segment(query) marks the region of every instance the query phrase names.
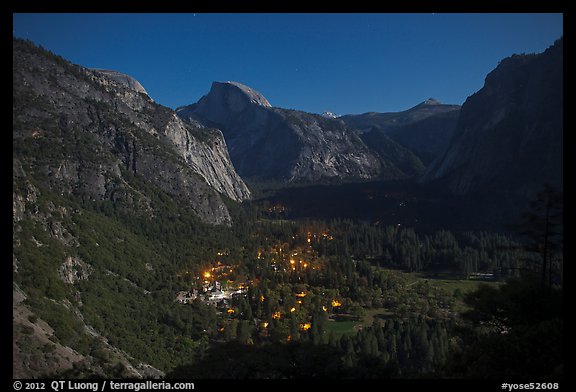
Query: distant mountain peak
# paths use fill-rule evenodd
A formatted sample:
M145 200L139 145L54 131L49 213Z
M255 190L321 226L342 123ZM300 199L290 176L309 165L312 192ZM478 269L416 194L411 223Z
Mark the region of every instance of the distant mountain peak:
M428 98L428 99L424 101L419 105L440 105L443 104L439 101L433 98Z
M326 111L322 113L321 116L327 118L332 118L334 119L340 117L340 116L330 111Z
M314 182L329 178L334 179L367 179L379 177L383 165L377 154L369 149L356 134L350 132L341 121L323 121L319 114L308 113L301 111L271 107L267 100L258 92L240 83L228 81L229 82L213 82L210 92L202 97L197 103L180 108L177 112L180 117L186 120L190 118L202 122L207 126L220 129L225 137L231 159L238 173L247 178L258 178L289 182ZM400 175L397 169L389 175Z

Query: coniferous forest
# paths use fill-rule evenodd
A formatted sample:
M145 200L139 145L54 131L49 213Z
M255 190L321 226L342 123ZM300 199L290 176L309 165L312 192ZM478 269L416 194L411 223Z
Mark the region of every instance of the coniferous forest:
M153 201L162 206L153 218L139 215L112 202L94 202L42 192L35 202L46 226L24 221L17 236L22 242L14 254L20 266L13 280L30 294L26 301L39 317L54 327L53 340L94 359L92 363L80 364L60 376L81 377L99 374L123 376L124 364L107 345L115 346L131 357L163 371L170 378L297 378L306 377L349 378L499 378L512 374L519 379L562 375L562 332L561 244L549 238L549 266L542 277L542 248L537 242L538 222L520 224L533 234L475 231L454 232L443 229L421 233L412 228L347 219L315 220L292 220L277 213L283 207L260 201L231 206L235 222L230 228L207 225L178 209L159 191ZM69 251L62 242L49 236L44 227L54 230L62 224L72 229L64 236L77 244L72 271L79 278L72 286L61 279L53 260L65 259ZM68 311L71 305L81 310L82 318ZM85 324L98 333L85 334Z

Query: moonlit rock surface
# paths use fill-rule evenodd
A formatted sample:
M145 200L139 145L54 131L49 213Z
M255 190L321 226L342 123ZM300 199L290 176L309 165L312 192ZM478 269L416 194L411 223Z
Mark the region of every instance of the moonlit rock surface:
M366 179L379 177L381 164L377 156L368 149L359 138L339 120L299 111L272 107L266 98L256 90L236 82L214 82L209 93L194 104L181 107L176 110L177 114L188 122L199 121L206 126L220 129L225 137L231 159L239 174L247 178L261 178L291 182L311 182L327 178L345 178Z
M326 111L322 113L322 117L328 118L332 118L334 119L340 117L334 113L329 111Z
M149 95L145 89L138 80L126 74L116 71L112 70L96 69L92 70L103 75L137 92L142 93Z
M259 92L247 86L237 82L230 81L226 82L226 83L234 86L241 90L248 97L252 103L257 104L261 106L267 107L271 107L271 105L265 97Z
M494 191L520 194L524 196L534 194L546 183L562 189L563 159L563 41L559 40L542 54L514 55L501 61L497 67L487 75L484 85L479 91L469 97L462 107L457 127L448 149L439 159L432 164L423 178L423 182L440 181L455 194L467 194L483 191Z

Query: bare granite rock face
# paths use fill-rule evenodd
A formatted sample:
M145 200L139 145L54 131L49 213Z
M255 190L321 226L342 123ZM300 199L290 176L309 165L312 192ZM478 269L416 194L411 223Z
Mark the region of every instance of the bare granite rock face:
M144 87L140 83L139 81L130 76L120 72L112 70L97 69L93 69L94 71L107 77L117 82L134 91L148 95L148 94Z
M533 196L546 183L562 189L563 161L563 40L561 39L543 53L527 55L514 55L501 61L497 68L487 75L483 88L468 98L463 105L455 133L445 154L433 163L421 181L434 182L445 184L454 194L463 195L481 191L497 192L521 195L525 198Z
M248 178L270 179L291 182L313 182L325 179L363 179L378 178L382 173L382 158L368 149L359 137L347 127L342 121L304 112L273 107L263 95L251 88L236 82L214 82L209 93L195 104L178 108L176 111L179 116L189 122L200 122L208 126L221 129L229 148L230 156L239 174Z
M204 179L212 188L234 200L241 202L250 198L251 194L248 188L235 170L230 160L226 143L221 131L214 129L203 129L204 134L202 138L195 137L188 131L189 126L173 112L172 117L161 130L164 136L173 143L175 149L190 167Z
M109 342L106 329L90 322L90 296L97 297L99 293L86 287L97 287L106 292L108 279L139 288L130 278L134 268L128 266L132 259L150 274L155 274L157 266L172 261L146 248L141 254L137 249L147 247L135 228L144 228L183 217L188 228L211 230L204 224L231 225L228 199L243 201L250 197L250 192L231 164L221 131L188 124L175 115L174 111L153 102L134 80L118 73L95 71L75 65L27 41L15 39L13 43L13 272L15 277L13 331L13 376L19 378L53 377L57 378L92 377L161 378L165 374L141 357L135 358L124 352L125 346ZM24 303L25 294L16 287L20 283L34 301ZM118 269L111 278L107 266ZM123 293L113 290L108 293L122 298ZM97 348L86 351L87 342ZM142 287L142 296L152 293Z
M126 175L127 171L188 204L203 221L215 224L230 224L231 218L220 194L239 202L250 198L250 192L230 161L224 139L218 130L199 128L183 121L170 109L154 103L139 83L130 77L114 71L91 70L74 65L59 57L36 48L24 41L15 40L13 55L14 108L13 131L15 158L24 163L27 173L37 175L40 182L51 190L63 194L72 194L93 200L107 200L132 205L137 204L142 211L153 210L149 196L132 186ZM15 198L15 208L19 211L19 200ZM29 150L31 146L42 151Z
M70 284L74 284L82 280L88 279L89 275L92 273L93 269L90 265L82 260L78 257L74 256L68 256L64 262L60 266L58 272L60 277L65 283Z

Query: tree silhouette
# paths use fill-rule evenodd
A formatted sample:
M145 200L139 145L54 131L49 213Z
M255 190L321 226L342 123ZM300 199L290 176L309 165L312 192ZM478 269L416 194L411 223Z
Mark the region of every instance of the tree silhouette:
M556 257L559 262L559 270L561 270L561 260L560 253L562 249L563 241L563 194L550 185L545 185L542 191L537 194L536 198L529 203L529 209L523 216L520 226L522 235L526 237L528 241L526 249L539 255L541 285L551 287L553 283L554 272L553 269L553 261Z
M505 378L553 380L563 377L563 303L562 288L542 286L539 277L534 275L511 279L503 285L496 287L481 284L479 289L464 296L464 301L469 308L463 315L465 323L459 332L457 348L453 349L445 373L451 377L499 379Z

